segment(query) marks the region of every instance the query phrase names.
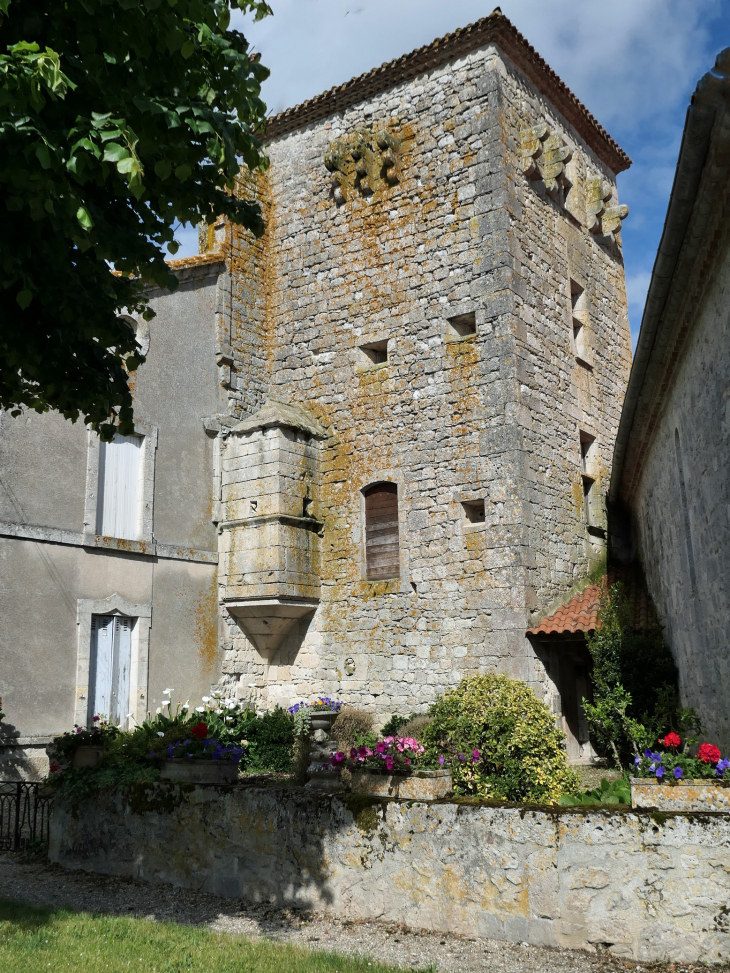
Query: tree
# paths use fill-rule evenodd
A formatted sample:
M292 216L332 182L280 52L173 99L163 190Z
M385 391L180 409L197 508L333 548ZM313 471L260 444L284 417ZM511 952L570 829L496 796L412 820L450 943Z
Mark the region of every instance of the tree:
M53 408L75 422L80 416L105 438L134 431L128 376L143 361L132 327L118 316L123 309L152 318L143 290L150 283L174 290L178 281L165 262L166 251L175 253L174 228L178 222L210 221L221 215L261 236L264 226L258 206L232 193L240 159L253 171L267 166L259 137L266 111L259 87L268 74L240 32L229 29L230 2L259 19L271 12L265 0L0 0L0 191L4 208L0 241L0 406L17 415L23 406L43 412Z

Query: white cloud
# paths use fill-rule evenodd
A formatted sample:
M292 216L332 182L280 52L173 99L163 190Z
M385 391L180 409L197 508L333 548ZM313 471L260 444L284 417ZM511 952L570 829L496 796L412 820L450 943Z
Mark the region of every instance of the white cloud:
M601 0L502 0L502 10L606 127L640 125L646 118L653 118L683 95L688 83L709 67L703 60L710 15L720 9L720 0L612 0L610 7ZM369 0L366 5L345 0L272 0L274 16L256 24L245 23L245 32L273 73L263 93L275 113L482 17L490 9L480 0Z
M641 271L634 274L627 274L626 281L627 298L629 304L643 308L651 277L651 273L647 271Z

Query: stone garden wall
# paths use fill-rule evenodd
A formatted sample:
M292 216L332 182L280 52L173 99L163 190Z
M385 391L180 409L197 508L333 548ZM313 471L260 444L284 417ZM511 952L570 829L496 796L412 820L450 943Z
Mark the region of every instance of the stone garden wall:
M617 955L647 961L655 958L713 962L730 958L730 815L722 813L693 814L601 809L530 809L443 802L430 804L350 796L314 796L299 788L219 787L157 784L90 801L74 812L56 806L51 827L51 859L67 867L169 884L284 907L311 908L357 919L385 918L419 928L518 942L587 949L608 948Z

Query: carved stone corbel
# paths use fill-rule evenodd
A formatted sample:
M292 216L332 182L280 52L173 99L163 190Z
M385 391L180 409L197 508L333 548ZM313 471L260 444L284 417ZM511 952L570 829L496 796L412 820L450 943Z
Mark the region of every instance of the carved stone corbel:
M385 129L379 129L373 132L362 130L357 131L347 138L333 141L324 157L325 166L332 174L331 184L335 201L339 206L356 193L368 197L387 187L396 185L400 181L399 160L400 140Z
M572 151L563 141L559 133L552 133L548 124L544 122L530 128L524 129L521 133L522 170L527 178L535 181L542 180L548 193L562 202L565 193L572 185L565 171L565 164L572 158Z
M622 221L628 216L629 208L626 204L619 204L608 206L613 194L613 188L610 183L599 177L592 177L587 180L586 187L586 208L589 231L597 235L602 235L611 241L620 243L620 233Z

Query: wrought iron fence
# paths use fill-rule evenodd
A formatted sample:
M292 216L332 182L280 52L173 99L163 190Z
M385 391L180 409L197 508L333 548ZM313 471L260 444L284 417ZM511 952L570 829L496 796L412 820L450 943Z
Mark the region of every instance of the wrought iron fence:
M0 781L0 850L20 851L34 841L48 841L50 818L53 797L42 784L31 782L16 782Z

